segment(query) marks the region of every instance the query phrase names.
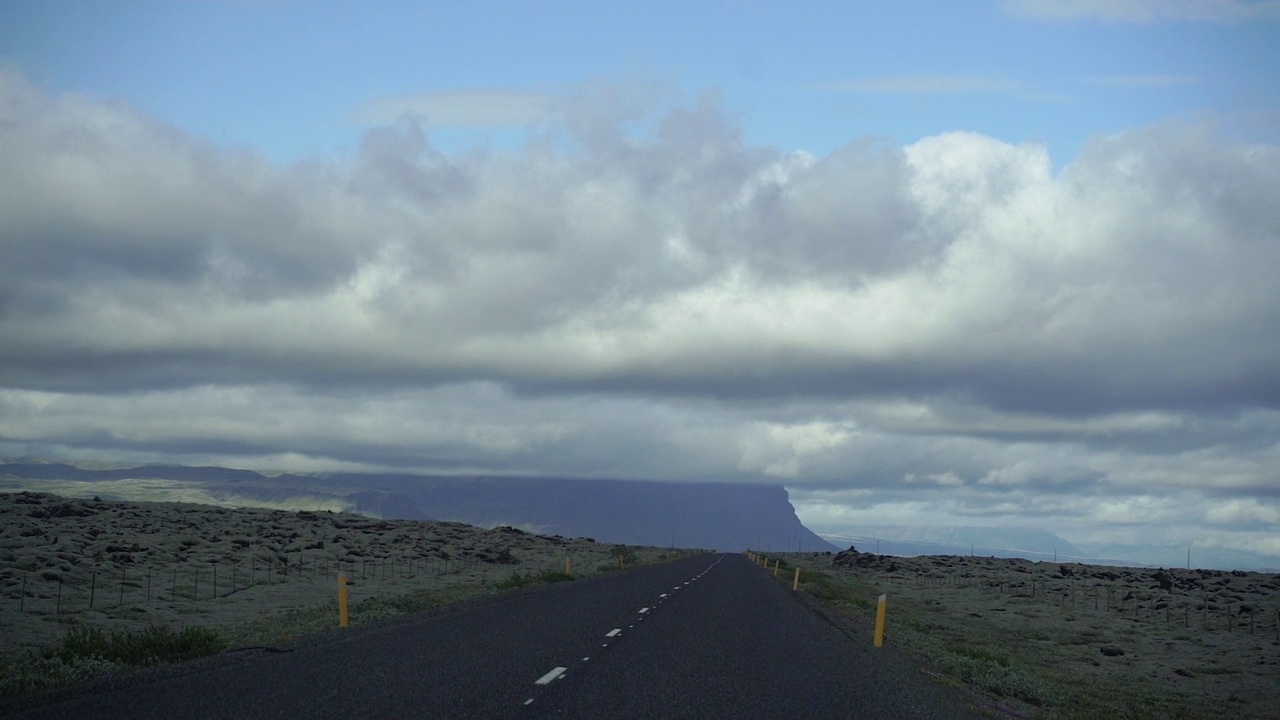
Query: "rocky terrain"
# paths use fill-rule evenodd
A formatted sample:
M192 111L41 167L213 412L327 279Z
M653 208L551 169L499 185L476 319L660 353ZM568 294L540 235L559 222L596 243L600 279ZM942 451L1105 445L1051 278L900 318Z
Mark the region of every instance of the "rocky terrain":
M224 508L180 503L145 503L66 498L43 493L0 493L0 657L10 657L57 640L69 624L131 630L151 622L172 625L199 624L230 631L252 623L287 635L289 614L336 605L338 573L354 581L349 590L353 607L368 599L435 593L443 602L524 575L567 570L576 576L616 570L626 563L653 561L669 551L608 545L592 540L542 536L509 527L485 529L452 522L385 520L347 513Z
M887 636L944 658L963 658L949 669L964 676L964 680L987 685L1014 713L1055 716L1210 717L1273 717L1280 706L1280 575L1257 572L1116 567L967 556L896 557L851 551L796 559L800 564L858 582L868 595L886 593L889 607Z

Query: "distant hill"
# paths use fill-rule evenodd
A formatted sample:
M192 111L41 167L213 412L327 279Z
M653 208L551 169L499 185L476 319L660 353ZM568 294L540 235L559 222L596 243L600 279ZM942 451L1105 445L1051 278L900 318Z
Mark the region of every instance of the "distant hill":
M0 463L0 490L28 489L82 497L97 495L105 499L182 501L230 506L344 510L390 519L452 520L485 527L508 525L544 534L592 538L602 542L730 550L744 549L827 551L837 549L801 525L784 487L775 485L535 478L434 476L348 473L267 475L253 471L212 467L148 465L136 467L90 466L51 462L18 461Z

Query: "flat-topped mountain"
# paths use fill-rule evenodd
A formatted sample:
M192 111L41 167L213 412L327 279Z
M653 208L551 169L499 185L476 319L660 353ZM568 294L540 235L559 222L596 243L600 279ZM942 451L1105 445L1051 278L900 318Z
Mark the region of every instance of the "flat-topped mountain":
M424 519L457 521L486 527L508 525L544 534L593 538L601 542L730 550L744 549L825 551L838 549L802 526L782 486L739 483L674 483L650 481L504 477L427 476L407 474L346 473L269 475L243 469L150 465L135 467L80 466L63 463L21 461L0 463L0 490L31 490L83 497L98 496L105 499L182 501L231 506L343 510L389 519Z

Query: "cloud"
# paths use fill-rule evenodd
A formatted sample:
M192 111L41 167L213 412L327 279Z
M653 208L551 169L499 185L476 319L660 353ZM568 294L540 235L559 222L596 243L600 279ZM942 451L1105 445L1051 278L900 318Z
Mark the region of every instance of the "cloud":
M875 94L911 95L995 93L1014 91L1023 87L1022 83L1004 78L960 75L916 75L912 76L893 76L855 79L823 85L825 89L843 92Z
M1018 516L1116 538L1168 517L1160 533L1213 532L1242 546L1256 546L1277 504L1274 470L1280 460L1280 282L1280 148L1223 139L1205 125L1161 124L1098 137L1058 172L1044 147L953 131L901 146L863 138L823 157L751 145L714 95L672 105L651 90L597 85L555 103L564 113L517 151L442 153L424 127L408 118L370 129L353 159L284 165L210 145L121 104L47 94L9 72L0 78L0 440L2 454L219 463L282 469L356 468L669 479L785 481L812 517L1006 522Z
M1094 20L1107 23L1206 22L1223 23L1237 23L1280 18L1280 3L1276 0L1006 0L1005 5L1007 11L1014 15L1030 19L1058 22L1084 20Z
M556 116L554 99L546 95L517 91L470 89L431 92L371 99L352 112L347 119L348 123L370 126L395 124L405 117L413 118L433 127L525 127L552 121Z

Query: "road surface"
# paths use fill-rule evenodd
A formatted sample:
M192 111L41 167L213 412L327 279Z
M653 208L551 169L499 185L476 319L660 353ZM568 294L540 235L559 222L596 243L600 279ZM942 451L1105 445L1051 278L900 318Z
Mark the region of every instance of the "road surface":
M156 674L99 685L16 714L24 718L399 718L979 718L962 694L931 681L893 648L873 650L869 637L854 637L826 622L741 554L700 555L611 576L553 585L372 628L354 628L331 642L304 644L289 652L232 654Z

